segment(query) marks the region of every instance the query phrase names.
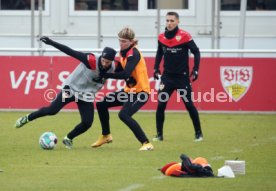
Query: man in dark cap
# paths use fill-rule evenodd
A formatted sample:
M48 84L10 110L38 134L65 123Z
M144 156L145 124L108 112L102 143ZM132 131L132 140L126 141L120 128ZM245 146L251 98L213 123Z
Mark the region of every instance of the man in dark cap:
M43 107L38 110L20 118L16 122L14 127L19 128L27 123L41 117L57 114L64 106L71 102L75 102L78 106L79 111L81 116L81 122L74 127L71 132L66 135L63 140L63 144L69 149L71 149L73 145L73 139L86 131L90 128L93 122L94 116L94 107L93 102L96 94L103 86L106 80L100 76L100 74L111 73L115 71L115 67L114 60L116 52L113 48L107 47L104 48L102 54L86 53L76 51L64 45L54 41L49 38L44 36L40 38L41 41L58 49L68 55L73 57L77 59L81 62L63 83L61 92L57 96L55 100L47 107Z
M102 57L108 60L109 60L113 61L117 52L112 48L108 47L105 47L103 50L102 55Z

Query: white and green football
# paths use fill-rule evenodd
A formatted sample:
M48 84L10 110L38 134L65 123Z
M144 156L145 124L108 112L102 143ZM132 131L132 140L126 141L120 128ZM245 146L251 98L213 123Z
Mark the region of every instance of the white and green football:
M40 145L42 149L49 150L50 150L54 149L56 145L58 140L56 135L52 132L45 132L40 136L39 141L39 145Z

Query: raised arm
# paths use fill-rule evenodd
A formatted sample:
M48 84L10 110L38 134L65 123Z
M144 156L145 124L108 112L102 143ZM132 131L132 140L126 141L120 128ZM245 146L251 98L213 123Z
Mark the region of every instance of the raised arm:
M41 37L40 40L46 44L50 45L63 52L68 55L73 57L85 64L88 68L90 68L87 57L88 55L88 53L85 53L74 50L70 48L69 47L54 41L51 39L45 36Z

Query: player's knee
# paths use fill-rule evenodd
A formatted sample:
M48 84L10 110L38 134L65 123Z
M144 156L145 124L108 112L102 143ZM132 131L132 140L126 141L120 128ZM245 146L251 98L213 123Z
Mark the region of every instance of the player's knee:
M83 128L87 130L88 129L92 126L93 120L84 120L86 121L82 121L82 126L85 127Z
M129 119L129 116L126 112L122 111L120 111L118 115L118 118L119 116L120 120L125 121L127 120L128 117Z

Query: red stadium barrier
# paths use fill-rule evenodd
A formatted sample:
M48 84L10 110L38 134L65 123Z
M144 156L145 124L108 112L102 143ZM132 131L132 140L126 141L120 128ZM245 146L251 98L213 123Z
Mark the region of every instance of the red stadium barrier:
M199 78L196 82L192 84L194 92L193 98L197 107L200 111L236 111L263 112L274 112L276 109L276 102L274 98L276 83L273 78L276 73L276 59L272 58L202 58L199 73ZM49 104L49 99L54 98L55 94L60 91L61 85L64 80L74 69L78 65L78 61L69 57L61 56L48 57L44 56L0 56L0 69L1 73L0 78L2 83L0 84L1 90L0 109L36 109ZM152 76L153 70L154 58L146 58L152 91L150 99L147 104L143 107L143 110L155 110L157 105L157 90L159 86L159 81L154 81ZM98 99L108 92L117 90L124 86L124 81L109 80L96 98ZM168 110L186 110L178 94L174 93L167 106ZM68 109L77 109L74 103L65 107ZM190 61L192 69L192 59Z

